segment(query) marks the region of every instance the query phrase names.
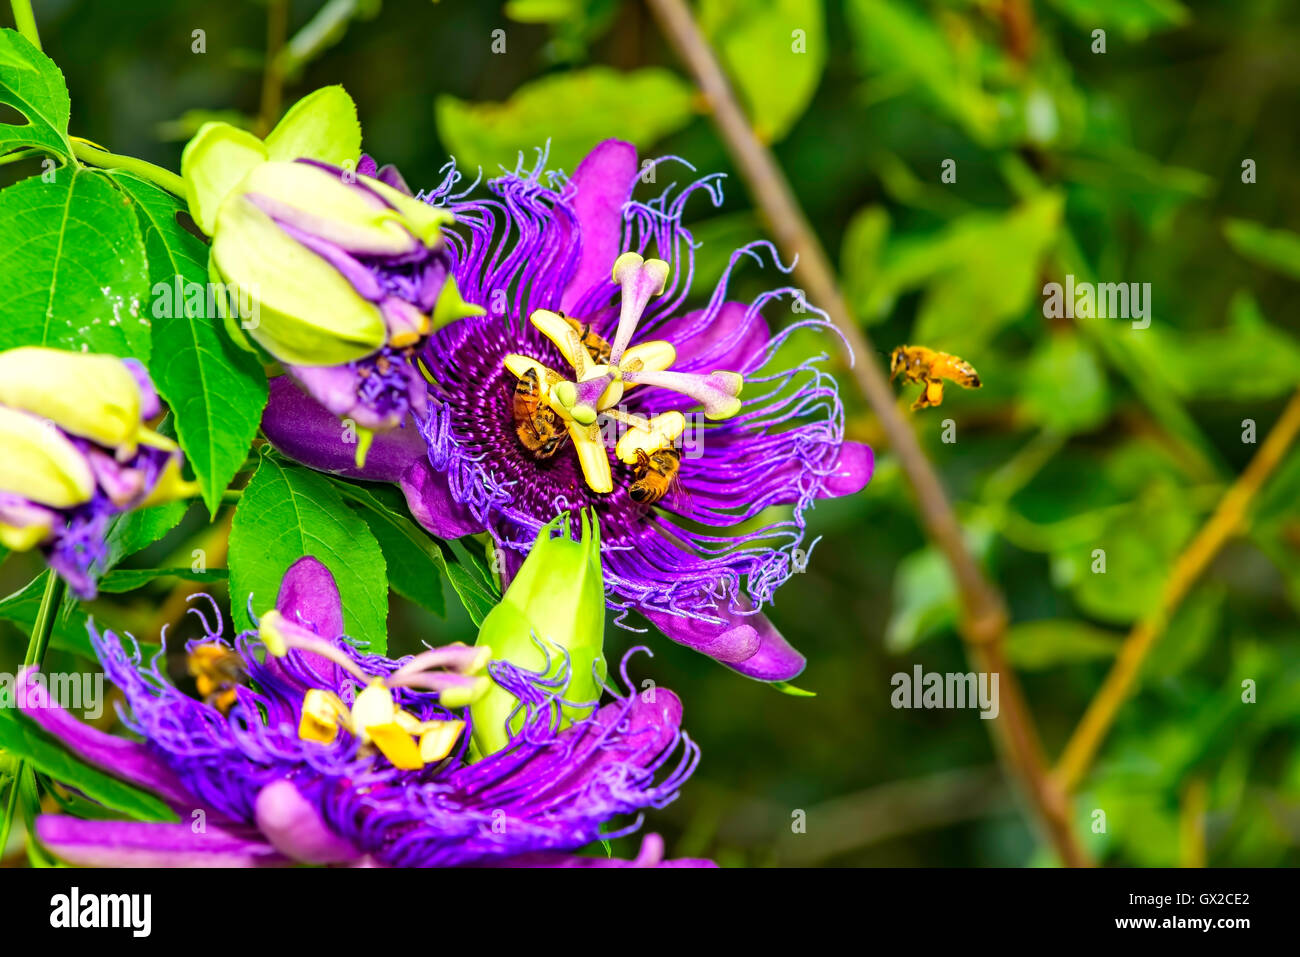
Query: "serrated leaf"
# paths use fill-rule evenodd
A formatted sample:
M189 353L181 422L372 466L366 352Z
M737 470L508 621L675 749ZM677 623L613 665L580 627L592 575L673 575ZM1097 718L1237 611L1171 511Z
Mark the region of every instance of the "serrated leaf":
M550 144L548 168L572 172L584 155L601 140L613 137L645 147L688 124L693 114L691 86L671 72L654 67L624 73L602 66L544 77L523 85L505 103L472 103L443 95L436 101L437 128L462 169L481 167L486 175L495 175L500 165L513 170L521 154L530 163L537 148Z
M72 148L67 136L70 113L70 102L64 78L57 65L19 33L8 28L0 30L0 103L13 107L30 122L23 124L0 123L0 155L15 149L31 147L47 150L66 158L72 158Z
M186 208L183 203L160 189L129 174L114 173L114 178L136 203L144 229L151 282L154 350L161 359L150 368L155 383L172 410L180 444L194 472L211 515L215 515L222 493L245 459L268 397L266 374L254 355L235 346L223 332L219 316L207 314L208 248L179 224L175 215Z
M56 781L74 787L84 795L138 820L155 821L176 820L176 815L159 799L80 762L63 748L61 744L26 719L19 716L10 692L0 709L0 747L27 761L36 769Z
M458 542L447 543L432 537L407 516L403 498L397 490L381 486L366 486L345 482L337 482L340 492L371 516L371 528L388 525L390 531L380 538L381 542L387 537L400 536L409 548L416 549L436 570L446 575L475 625L480 625L484 617L500 600L499 592L480 568L471 562L467 569L468 555L455 551ZM421 600L399 589L399 592L417 601Z
M159 541L179 523L189 509L189 501L175 501L167 504L132 510L115 519L106 535L107 556L103 566L104 571L110 569L123 559Z
M782 139L807 108L817 88L825 66L827 49L821 0L704 0L699 9L700 26L721 54L726 67L747 108L747 113L760 140L771 143Z
M4 316L7 346L35 345L129 356L148 362L150 351L150 327L144 304L150 291L143 238L130 200L115 188L105 175L73 165L56 171L52 183L36 175L0 192L0 277L0 315Z
M251 593L254 614L260 615L274 606L283 576L291 564L303 556L312 556L326 565L334 576L342 598L345 629L349 639L368 643L367 650L380 655L387 651L387 568L380 546L362 518L349 508L331 481L324 476L264 454L236 509L230 539L229 562L231 603L238 629L251 628L247 598Z

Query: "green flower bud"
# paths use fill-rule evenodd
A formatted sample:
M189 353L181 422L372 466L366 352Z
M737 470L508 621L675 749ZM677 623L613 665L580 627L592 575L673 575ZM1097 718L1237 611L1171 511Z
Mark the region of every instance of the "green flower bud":
M6 492L39 504L56 508L71 508L89 501L94 493L95 479L85 457L66 437L50 424L30 414L0 405L0 447L5 451L0 457L0 492Z
M361 359L385 345L387 329L379 307L362 297L342 273L284 232L269 216L246 199L236 196L221 207L211 251L211 264L220 281L236 288L240 299L257 303L257 315L245 325L247 333L278 360L299 365L337 365ZM235 323L228 317L228 328Z
M29 412L38 417L50 420L65 431L128 454L132 452L141 437L141 388L121 359L108 355L84 354L39 347L22 347L0 353L0 405Z
M582 540L569 538L570 516L564 512L541 530L529 554L498 605L483 619L476 644L492 648L492 657L553 678L563 669L566 652L569 660L569 683L562 696L572 702L596 702L607 670L603 654L605 607L599 529L594 513L581 512ZM523 723L522 711L506 726L510 714L520 703L512 693L495 684L470 710L474 721L473 738L479 757L501 750ZM563 706L562 727L589 715L593 706Z

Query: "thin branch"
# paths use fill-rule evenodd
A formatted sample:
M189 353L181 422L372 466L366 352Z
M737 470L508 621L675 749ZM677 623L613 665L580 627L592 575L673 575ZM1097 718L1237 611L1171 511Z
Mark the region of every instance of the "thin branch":
M264 137L270 132L279 118L283 89L284 72L281 54L284 46L287 34L289 7L288 0L270 0L267 11L267 47L265 55L257 131L258 135Z
M854 378L880 420L889 443L914 490L925 531L946 557L958 586L964 612L961 627L972 660L980 670L999 673L1001 712L993 722L1006 766L1022 786L1047 835L1063 861L1071 866L1086 864L1088 859L1073 837L1065 796L1049 777L1035 727L1016 678L1005 662L1000 643L1009 622L1002 597L984 575L965 545L960 526L938 478L897 406L894 394L874 357L876 350L851 313L826 256L771 152L759 142L735 97L711 47L701 33L683 0L647 0L666 38L694 76L711 109L714 122L779 247L787 258L797 257L795 273L809 300L824 308L857 357L853 370Z
M1214 513L1176 560L1157 606L1133 627L1108 675L1088 707L1065 748L1053 775L1061 788L1070 793L1082 779L1139 676L1142 664L1195 582L1226 543L1243 524L1247 510L1270 474L1275 470L1300 431L1300 391L1296 392L1248 465L1220 501Z
M11 7L18 32L34 45L38 50L42 49L40 38L30 0L11 0Z
M184 180L177 174L151 163L132 157L118 155L98 147L79 137L72 137L73 152L77 159L88 165L106 169L120 169L134 174L152 183L162 189L182 199L187 197L188 191Z

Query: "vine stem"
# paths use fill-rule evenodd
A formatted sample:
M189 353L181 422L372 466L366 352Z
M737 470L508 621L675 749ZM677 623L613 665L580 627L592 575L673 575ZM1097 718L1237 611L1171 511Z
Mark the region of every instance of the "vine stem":
M1115 662L1070 738L1052 775L1067 794L1077 786L1088 769L1122 706L1138 679L1144 661L1193 585L1225 544L1243 524L1248 508L1271 473L1275 470L1300 431L1300 389L1291 398L1280 417L1243 472L1223 496L1213 514L1176 560L1156 607L1137 623L1121 647Z
M118 155L93 145L77 137L72 137L72 144L75 157L88 165L108 169L120 169L138 176L152 183L162 189L180 198L184 199L188 197L188 191L184 181L179 175L149 162L137 158Z
M770 150L758 140L711 49L683 0L646 0L666 38L693 75L709 105L716 127L784 256L795 259L795 275L807 293L807 300L822 306L858 360L852 370L856 382L879 419L886 437L913 489L924 529L948 562L958 587L964 611L960 627L970 658L979 670L999 675L1000 714L992 723L1003 764L1020 785L1053 848L1066 865L1083 866L1091 863L1073 835L1066 795L1050 776L1031 713L1001 647L1009 620L1001 594L987 579L966 546L959 523L936 474L899 409L891 387L873 357L877 350L853 317L825 253Z
M42 49L40 38L30 0L11 0L11 7L18 32L34 45L38 50Z
M24 658L24 668L41 665L65 590L65 582L53 570L49 570L45 587ZM30 772L26 762L20 759L16 765L0 831L0 854L2 854L8 843L22 780Z

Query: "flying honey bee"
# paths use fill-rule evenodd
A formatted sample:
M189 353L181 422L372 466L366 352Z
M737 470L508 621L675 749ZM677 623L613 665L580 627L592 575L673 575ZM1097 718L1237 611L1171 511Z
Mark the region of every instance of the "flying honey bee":
M530 367L516 382L513 395L513 417L517 436L522 445L538 459L551 458L567 439L567 430L557 413L543 402L543 391L536 369Z
M565 316L565 320L574 330L578 334L579 342L589 355L594 363L601 365L608 364L612 351L611 344L594 331L592 323L584 323L574 318Z
M901 375L905 383L923 383L923 389L911 409L916 410L939 406L943 401L944 378L967 388L980 388L982 384L974 367L963 358L921 346L911 346L903 345L896 348L890 356L891 381Z
M652 505L658 502L677 481L680 464L680 454L674 447L667 447L648 453L641 449L636 450L637 462L632 466L633 482L629 488L629 494L633 501L643 505Z
M189 673L195 678L198 691L206 703L216 708L223 714L227 714L236 701L236 689L246 678L242 658L232 650L215 642L198 644L189 653L187 663Z

